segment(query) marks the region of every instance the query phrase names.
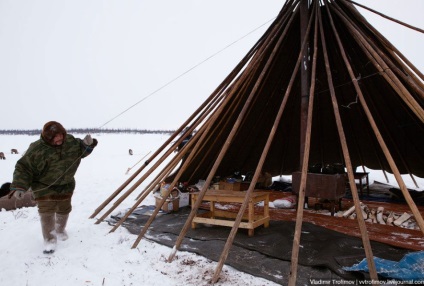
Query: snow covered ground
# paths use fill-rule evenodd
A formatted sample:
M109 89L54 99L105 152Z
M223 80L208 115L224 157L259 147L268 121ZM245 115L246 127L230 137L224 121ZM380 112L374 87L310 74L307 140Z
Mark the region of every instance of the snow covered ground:
M123 226L110 234L111 227L105 222L95 225L95 219L89 219L90 215L120 186L142 165L136 163L151 151L150 156L168 137L167 135L101 134L93 134L99 141L99 145L89 157L83 159L76 176L77 184L73 200L73 208L67 228L69 236L68 241L60 242L54 255L42 255L43 244L38 213L36 207L24 208L11 211L0 210L0 243L1 249L0 270L0 285L17 286L59 285L64 286L82 285L111 286L148 285L207 285L215 271L216 263L198 255L179 251L173 262L169 263L165 261L171 252L170 248L142 239L135 250L131 248L137 236L130 234ZM38 139L38 136L15 135L6 136L2 135L0 139L0 150L6 154L6 160L0 160L0 184L11 181L15 163L21 155L10 154L10 148L17 148L21 153L25 151L30 143ZM277 285L275 283L240 272L230 267L224 266L218 285ZM135 198L147 181L124 201L113 213L132 207ZM371 171L370 184L374 180L386 183L381 171ZM415 188L409 176L405 176L405 181L408 187ZM154 204L154 196L148 196L143 204ZM416 178L421 191L424 185L424 179ZM97 217L99 217L112 205L108 205ZM130 148L134 151L133 157L127 153ZM392 176L389 183L396 184ZM75 135L82 138L85 134Z
M138 236L130 234L124 227L118 228L114 233L109 233L112 227L105 222L95 225L96 219L88 219L99 206L140 167L141 163L134 165L150 151L154 152L168 137L167 135L113 135L93 134L99 141L99 145L89 157L83 159L76 177L77 185L73 200L73 207L67 228L69 239L63 242L58 242L57 251L52 255L42 255L43 244L38 213L36 207L25 208L11 211L0 210L0 243L1 249L0 270L0 285L19 286L59 285L64 286L107 286L154 285L166 286L179 285L207 285L215 271L216 263L198 255L185 252L177 252L176 258L170 263L165 262L171 252L171 248L142 239L135 250L130 248ZM10 154L10 148L17 148L22 154L31 142L37 140L39 136L0 136L0 150L6 154L6 160L0 160L0 183L11 181L15 163L21 155ZM224 265L218 285L277 285L275 283L240 272ZM132 206L138 189L119 206L114 213ZM143 204L154 204L154 196L148 196ZM130 148L134 151L133 157L127 153ZM85 136L76 134L77 138ZM127 170L132 167L127 175ZM108 205L105 211L112 205Z

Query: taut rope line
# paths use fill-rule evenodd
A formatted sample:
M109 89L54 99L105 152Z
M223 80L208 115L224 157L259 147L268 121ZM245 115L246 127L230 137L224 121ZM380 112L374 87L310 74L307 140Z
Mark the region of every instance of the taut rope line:
M235 41L229 44L220 50L216 52L202 61L197 64L196 64L184 72L179 75L151 93L135 103L108 121L103 124L98 128L100 129L125 113L142 102L155 94L161 90L177 80L204 63L238 42L254 32L275 19L274 17L273 19L269 20L246 34Z

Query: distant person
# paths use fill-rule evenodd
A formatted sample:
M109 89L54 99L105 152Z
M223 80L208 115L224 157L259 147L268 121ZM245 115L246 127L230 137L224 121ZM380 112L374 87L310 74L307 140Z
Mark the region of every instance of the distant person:
M189 133L189 134L186 135L186 136L180 144L178 145L177 150L178 152L181 151L181 150L189 141L192 137L193 135ZM186 127L183 131L183 133L186 133L190 127Z
M71 200L75 187L75 179L74 177L82 158L88 156L96 146L98 142L87 134L83 140L75 137L67 133L64 127L59 122L51 121L45 124L41 134L40 139L30 144L29 148L21 158L17 161L13 176L13 180L10 188L14 195L18 199L22 199L26 191L31 189L35 200L37 201L45 247L43 252L47 254L55 252L57 239L64 240L68 238L67 233L65 230L69 215L72 209Z

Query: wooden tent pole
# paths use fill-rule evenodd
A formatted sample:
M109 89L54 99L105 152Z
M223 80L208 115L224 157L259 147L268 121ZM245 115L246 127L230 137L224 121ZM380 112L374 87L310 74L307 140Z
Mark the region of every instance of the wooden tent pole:
M208 135L213 122L219 118L216 116L211 118L211 120L206 123L203 127L205 131L203 132L201 137L198 143L194 145L194 149L190 152L188 157L170 185L169 191L165 194L165 198L170 193L182 174L184 172L192 158L202 144L201 142L205 141L205 139ZM165 201L164 198L159 207L157 207L152 215L146 223L140 233L133 245L132 248L136 248L141 239L145 234L156 216L159 210L162 206ZM225 103L221 105L219 109L218 113L223 112Z
M211 100L208 105L202 112L193 124L191 124L189 128L185 133L180 136L180 138L175 145L178 146L182 141L188 134L192 134L196 128L197 127L204 121L206 116L213 110L217 103L217 99L216 98L212 100ZM199 132L198 131L194 137L187 143L187 147L189 147L185 149L189 149L192 144L192 142L195 142ZM142 195L140 194L135 198L137 199ZM217 97L219 101L219 96L217 96Z
M193 144L194 145L194 149L190 151L188 158L185 161L183 165L175 177L169 188L168 192L163 196L166 198L172 190L181 175L185 170L194 155L203 143L208 135L209 137L209 131L212 125L217 119L222 120L218 117L211 116L201 128L201 130L197 133L202 135L198 142L192 141L188 142L186 150L190 150ZM133 245L132 248L136 248L140 241L147 231L149 227L157 215L160 209L163 205L166 199L163 199L156 208L154 212L144 226ZM210 107L210 112L214 109L219 102L221 105L217 107L219 109L215 112L220 115L223 111L228 112L229 109L224 108L226 107L225 102L228 102L229 98L227 97L222 103L222 95L219 95L215 103L216 105ZM208 115L209 114L204 114L203 119ZM126 219L124 217L123 221Z
M227 127L228 123L226 119L226 114L232 112L236 107L243 99L244 89L246 88L241 87L241 90L235 94L237 96L231 102L229 106L227 102L222 105L224 105L222 110L218 112L220 115L214 123L215 128L217 128L217 133L216 137L220 137L223 133L225 129L223 125ZM204 165L206 159L212 151L211 147L206 149L200 161L197 165L193 173L197 172L199 168ZM248 81L247 76L244 75L250 75L251 73L247 67L245 72L239 82L244 82ZM211 139L213 135L208 135L214 132L208 132L207 137L205 137L204 142L206 142ZM190 176L189 182L192 178ZM233 94L235 93L232 93L231 98Z
M409 61L409 59L404 56L402 52L401 52L391 43L376 29L366 21L364 17L360 14L358 10L354 8L352 4L346 5L357 18L363 19L363 22L367 24L367 26L385 45L391 49L391 53L395 58L399 57L402 61L398 61L398 63L403 65L404 62L413 72L409 75L414 79L416 84L417 84L423 88L424 86L424 76L419 69L417 69L413 63ZM386 16L367 7L352 1L348 0L347 1L361 7L365 9L371 10L371 11L381 15L382 16L387 18ZM406 24L404 25L409 26L409 28L415 29L417 28ZM423 31L421 28L419 32L423 33L424 29ZM394 21L398 20L393 19ZM388 19L392 20L392 18ZM405 23L398 23L403 24ZM418 80L417 75L419 78Z
M389 183L389 180L386 171L384 169L381 157L378 155L377 148L373 140L370 140L370 141L375 152L378 160L378 162L382 171L387 183ZM370 129L367 129L367 133L371 138L371 134L369 130ZM364 171L365 173L365 170Z
M171 162L165 167L144 191L134 204L126 213L115 225L109 232L110 233L115 231L132 213L147 196L147 195L151 193L155 188L172 170L177 165L179 161L182 157L182 156L177 156L173 158ZM149 219L154 219L161 208L165 202L172 190L174 186L170 186L168 190L162 198L160 203L156 207L154 212ZM140 239L138 241L142 238L139 236Z
M198 125L205 120L205 118L210 112L216 108L217 104L221 101L224 96L222 93L234 79L234 78L241 69L247 62L249 57L245 57L245 58L241 60L237 66L220 86L220 87L215 90L215 96L213 100L209 103L207 108L203 111L200 119L196 120L197 123L192 124L192 126L194 125ZM251 51L249 51L248 55L252 55L254 52L253 48ZM183 138L186 136L180 136ZM177 144L175 145L178 145L178 141Z
M373 43L374 42L369 41L370 43L370 48L377 54L381 56L381 60L384 62L388 61L391 65L393 67L397 68L391 61L388 57L384 55L384 54L378 46ZM400 159L407 170L412 180L417 188L419 187L415 179L411 173L409 166L402 156L400 156ZM380 64L376 62L376 61L373 56L371 56L369 51L365 45L365 44L360 45L363 49L375 66L380 66ZM355 28L352 23L347 21L348 20L344 20L346 24L349 28L351 31L355 31L356 34L359 29ZM360 39L362 43L365 42L369 43L368 42L362 32L361 32L359 36ZM344 14L343 12L337 10L340 10L340 8L337 8L336 13L341 17L347 18ZM416 90L422 94L423 94L424 90ZM395 149L399 150L398 146L396 144ZM400 89L397 89L399 94L400 93L401 93ZM388 132L389 139L389 141L391 137L389 133ZM404 74L399 71L399 74L403 75ZM385 173L386 179L388 181L386 174ZM404 80L408 80L409 79L404 78ZM406 68L403 63L404 68ZM397 152L400 154L400 152L398 151ZM343 17L342 14L343 13Z
M145 167L161 153L176 137L179 133L183 130L184 126L188 125L196 115L196 114L202 110L213 97L212 94L186 121L185 121L185 122L175 133L170 136L160 148L153 154L149 158L133 175L129 178L111 195L99 206L89 218L93 218L104 209L104 207L110 203L121 191L141 173Z
M148 194L152 192L157 185L165 178L169 175L172 170L177 166L179 162L188 151L190 149L186 147L186 150L181 152L171 160L168 164L156 177L142 193L141 193L133 207L129 209L119 222L115 224L115 225L110 232L114 232L129 216L147 196ZM150 217L152 222L156 216L159 211L172 191L175 184L172 184L164 195L161 201L155 209L154 213ZM187 143L187 147L191 143L195 141L196 139L192 140ZM193 131L195 127L194 126L190 128L189 133ZM202 130L199 130L198 134L201 134ZM139 235L140 239L138 241L142 238Z
M293 72L292 77L274 122L263 150L251 182L245 196L245 198L239 210L235 221L223 250L221 254L220 259L211 282L216 283L218 279L232 245L244 213L246 210L248 203L256 184L262 170L263 165L267 156L273 140L287 102L288 96L293 85L294 79L302 58L302 53L301 53L298 60L296 70ZM286 33L283 33L273 50L264 68L264 71L252 91L251 95L254 95L265 73L268 69ZM295 15L294 14L290 22L291 22Z
M106 217L112 213L112 211L116 209L132 192L149 176L150 176L154 169L155 169L166 159L162 158L161 160L155 163L154 168L149 169L139 180L134 183L132 187L127 190L120 198L116 200L114 204L94 223L98 224L102 222ZM179 157L178 156L173 158L171 162L173 162L175 167L178 162L175 163L175 158ZM169 149L166 153L171 153L173 149Z
M240 71L249 60L250 56L254 54L256 48L259 42L258 41L251 49L248 53L238 64L226 78L215 90L185 122L177 129L175 133L171 135L169 139L147 160L143 166L142 166L129 178L111 195L99 206L89 218L93 218L104 209L104 207L110 203L128 184L136 178L149 163L153 160L174 140L176 136L180 134L184 127L190 124L190 123L196 116L215 96L219 91L221 91L231 83L234 78ZM262 39L266 36L264 35L261 39Z
M397 167L383 139L373 118L372 117L371 113L368 108L362 94L360 95L361 103L367 107L364 107L367 116L370 122L372 122L371 126L372 126L376 137L386 157L401 190L421 230L424 234L424 222L422 216L411 197L409 193Z
M310 59L309 49L304 49L302 57L302 67L300 70L300 91L301 95L300 114L300 144L299 161L301 165L302 163L304 154L306 135L307 114L308 108L309 99L310 77L309 79L310 62L309 57ZM308 0L301 0L299 6L300 4L300 43L302 44L304 38L305 40L309 16L308 13L309 13ZM309 46L309 43L305 44Z
M246 87L241 87L240 91L238 88L240 82L246 85L248 84L244 83L249 81L248 78L253 76L251 75L254 73L249 70L253 69L248 66L242 74L240 78L234 78L235 83L235 87L231 87L224 91L218 98L217 102L221 102L222 108L219 110L214 111L220 114L220 115L217 119L213 121L215 126L225 122L225 114L233 111L237 105L242 99L243 91ZM234 98L233 93L231 93L231 89L237 89L239 92L236 93L236 97L232 101L229 107L226 98ZM206 152L202 157L203 157L195 170L201 166L211 150L210 147ZM208 130L207 135L204 139L198 141L205 142L211 139L210 131ZM222 134L224 127L217 127L221 129L218 134L218 138ZM216 105L210 108L213 110L218 109ZM197 148L193 152L194 155L199 148ZM186 162L191 162L188 158ZM251 56L254 53L250 53ZM203 144L202 142L198 144ZM225 100L225 102L221 101ZM243 62L246 63L247 61Z
M98 224L106 218L116 207L134 191L148 176L150 176L153 171L175 150L178 145L184 138L182 135L177 141L171 148L167 150L165 154L161 157L161 159L156 162L135 184L116 201L113 205L96 223L97 224ZM181 126L178 130L182 130L185 126ZM203 108L206 104L206 101L202 106Z
M417 116L424 123L424 112L423 108L419 105L415 99L409 92L402 83L379 55L364 38L358 30L354 28L350 22L344 17L340 16L341 18L351 30L352 34L358 41L358 42L363 44L359 46L361 46L375 66L380 72L382 76L386 78L387 82L396 90L397 90L399 95L403 100ZM341 15L341 12L334 10L340 15ZM370 53L373 56L369 56Z
M373 254L368 234L363 216L361 215L360 202L358 193L355 182L352 165L344 131L339 110L333 82L327 50L324 31L321 16L319 13L319 20L321 39L325 63L327 78L336 122L345 160L353 200L354 200L355 209L363 243L365 252L367 259L370 276L373 281L378 281L377 272L373 258ZM326 8L332 29L340 50L342 56L349 71L351 71L351 67L346 57L345 51L341 42L333 21L328 5L326 5ZM356 85L358 81L354 81L355 77L351 77ZM359 89L358 93L360 93Z
M404 70L411 70L413 66L410 62L412 66L408 66L403 62L399 60L400 55L395 54L393 51L395 48L392 44L379 33L377 33L377 38L386 45L386 48L400 66L403 67L403 70L399 69L398 66L393 63L392 59L387 56L374 42L370 41L371 44L381 58L383 62L390 66L390 68L398 74L404 81L409 83L411 87L419 94L421 98L424 98L424 83L419 80L415 77L414 73L405 74ZM376 31L375 27L368 25L371 30ZM365 36L361 29L358 29L361 33L365 39ZM348 9L353 10L355 9L349 5ZM340 14L345 12L339 11L339 15ZM338 11L343 9L338 8Z
M168 192L165 194L165 198L169 195L176 183L189 164L189 163L194 155L200 147L209 133L210 128L212 124L217 118L217 116L212 116L202 127L201 136L198 142L194 146L193 150L190 151L186 160L183 165L178 172L173 181L170 185ZM132 248L136 248L141 239L145 234L165 201L164 198L144 226L133 245ZM218 108L218 113L224 109L223 104ZM187 146L188 151L192 146Z
M420 32L420 33L424 33L424 30L413 26L406 23L400 21L394 18L387 16L384 14L372 9L360 4L350 0L346 0L358 6L370 11L383 17L397 23L414 30Z
M219 276L227 257L242 219L252 193L262 170L263 165L267 156L279 124L288 99L289 94L296 76L302 57L302 53L300 53L296 66L296 68L292 75L292 77L278 112L266 143L251 182L247 191L243 202L239 210L230 233L220 257L220 259L211 282L215 283L219 280ZM262 72L250 94L249 99L254 96L274 58L276 53L279 48L282 41L287 33L283 32L265 65ZM292 22L296 13L300 9L296 9L292 15L288 25L287 24L285 32ZM305 47L306 40L304 40L302 47ZM244 110L246 108L247 102L243 109ZM310 23L307 30L309 32Z
M424 221L417 207L411 197L401 176L396 164L393 159L388 148L387 147L370 111L361 91L361 90L352 70L351 66L343 50L342 51L342 55L346 64L350 76L361 103L377 139L383 151L396 179L405 199L409 206L422 232L424 233ZM358 34L356 30L352 29L351 31L356 34ZM339 45L341 45L340 39L337 37Z
M144 175L129 189L118 199L115 202L110 209L103 214L103 216L96 221L96 224L98 224L104 220L112 211L136 189L147 177L149 177L156 168L163 163L163 162L176 148L179 141L178 141L172 146L174 147L169 148L166 152ZM180 138L182 142L182 140L184 138Z
M207 178L203 187L200 191L196 201L192 208L190 213L182 230L179 235L171 253L168 258L169 262L173 260L177 250L180 246L185 235L188 230L195 215L204 197L212 179L231 143L249 107L253 97L254 93L251 92L237 119L218 156ZM257 63L259 57L257 56L262 53L256 53L255 58L253 59L251 64ZM263 71L255 85L256 87L261 80L260 80L264 75ZM271 40L268 40L268 45ZM215 114L216 117L219 114ZM276 36L271 36L272 38Z
M297 278L298 259L300 246L301 230L303 222L303 217L305 198L305 188L307 180L307 176L309 161L311 136L313 113L313 106L315 95L316 73L316 66L318 50L318 37L317 22L318 18L317 15L319 8L319 2L315 0L313 13L311 16L307 32L303 41L305 42L308 37L310 26L312 22L312 18L315 17L314 22L314 40L313 53L311 77L311 83L309 93L309 98L307 114L305 142L301 167L301 175L298 198L296 222L293 240L290 271L288 286L295 286ZM297 67L294 71L292 76L294 76L296 72ZM285 97L288 97L289 93L287 93Z

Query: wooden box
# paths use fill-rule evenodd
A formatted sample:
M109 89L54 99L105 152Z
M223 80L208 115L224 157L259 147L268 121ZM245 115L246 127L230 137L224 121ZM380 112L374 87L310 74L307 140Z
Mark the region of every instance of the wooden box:
M166 212L169 212L178 211L179 207L179 198L175 199L167 199L163 205L161 209ZM155 203L156 207L159 205L162 199L161 197L155 197Z
M223 181L222 180L219 184L219 188L220 190L237 191L244 191L248 189L250 183L246 182L237 182L231 183Z
M307 178L305 192L305 197L310 197L321 198L331 200L337 200L344 197L346 191L345 174L326 174L308 173ZM295 194L299 193L300 184L301 176L301 172L294 172L292 175L292 189Z

